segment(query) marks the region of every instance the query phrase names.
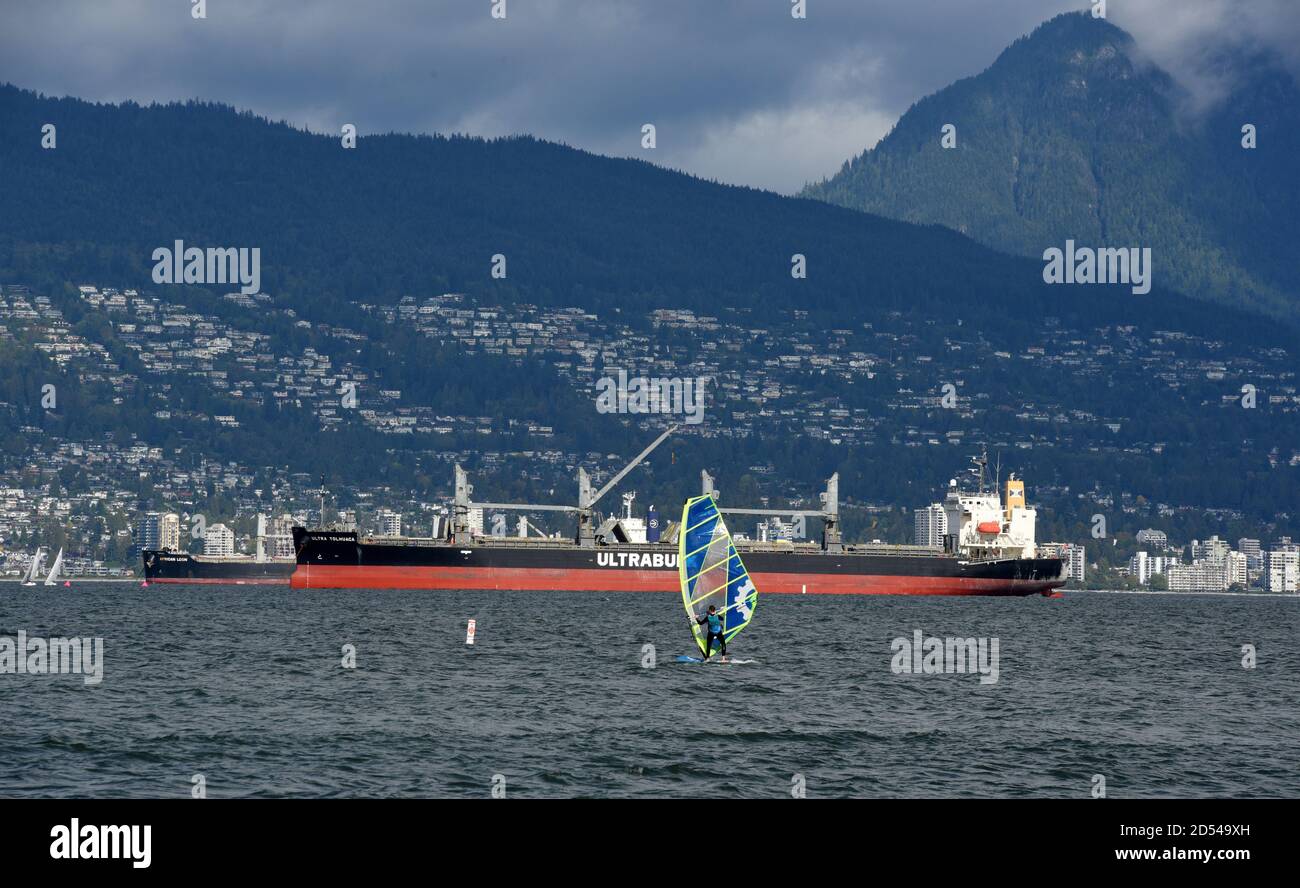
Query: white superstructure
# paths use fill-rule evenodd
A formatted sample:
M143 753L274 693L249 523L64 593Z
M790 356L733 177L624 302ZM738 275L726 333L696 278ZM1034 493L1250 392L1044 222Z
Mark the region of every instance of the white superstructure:
M647 543L646 524L644 519L633 516L632 505L636 496L635 492L627 492L622 495L624 514L620 519L620 523L630 543Z
M987 462L983 456L974 460L979 469L980 491L972 493L960 491L956 479L951 481L943 506L947 528L944 547L973 559L1000 558L1036 558L1036 510L1026 505L1024 483L1012 474L1004 484L1002 497L997 491L983 491L984 470Z

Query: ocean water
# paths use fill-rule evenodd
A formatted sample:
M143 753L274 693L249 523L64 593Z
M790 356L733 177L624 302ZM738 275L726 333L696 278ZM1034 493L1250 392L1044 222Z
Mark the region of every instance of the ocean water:
M0 797L186 797L201 774L209 797L428 796L491 797L494 786L510 797L787 797L801 784L808 797L1088 797L1101 774L1109 797L1300 797L1300 775L1292 753L1300 728L1300 598L1069 593L1062 599L761 597L754 623L734 642L732 655L758 661L747 665L678 665L676 655L695 651L678 597L656 594L308 591L261 587L178 587L80 583L70 589L0 585L0 635L103 637L104 681L89 686L77 675L0 675ZM923 634L998 639L998 679L986 685L977 674L895 674L891 641ZM1242 645L1255 645L1257 666L1242 668ZM340 666L346 644L356 647L356 668ZM464 644L468 619L477 620L476 645ZM645 669L647 643L654 646L657 665Z

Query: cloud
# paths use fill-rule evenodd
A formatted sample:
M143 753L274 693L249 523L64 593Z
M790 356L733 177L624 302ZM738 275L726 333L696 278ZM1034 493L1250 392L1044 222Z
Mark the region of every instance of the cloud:
M6 6L0 38L0 78L30 89L103 101L163 101L199 98L227 103L317 130L335 132L346 121L365 131L464 132L487 136L527 133L604 153L645 157L639 148L640 126L653 121L660 137L653 161L724 181L788 191L837 171L843 161L871 146L915 100L987 67L1010 42L1059 12L1087 7L1085 0L918 0L909 4L864 0L810 0L807 21L793 20L786 0L509 0L506 21L491 19L488 3L465 0L315 0L306 4L269 0L207 0L208 19L196 22L184 0L47 0L37 5L0 0ZM1156 61L1208 93L1214 80L1197 62L1209 38L1226 33L1268 45L1300 45L1287 0L1138 0L1110 3L1110 18L1133 33Z
M664 164L720 181L755 184L784 193L794 193L827 170L836 170L847 159L879 141L895 123L894 115L860 108L851 103L841 103L757 111L696 131L691 145L664 153Z
M1192 2L1173 2L1169 0L1140 0L1122 5L1112 3L1111 21L1133 34L1139 55L1169 73L1191 94L1193 110L1203 110L1221 101L1231 90L1240 72L1219 64L1221 50L1273 53L1295 77L1300 78L1300 17L1294 0L1196 0Z

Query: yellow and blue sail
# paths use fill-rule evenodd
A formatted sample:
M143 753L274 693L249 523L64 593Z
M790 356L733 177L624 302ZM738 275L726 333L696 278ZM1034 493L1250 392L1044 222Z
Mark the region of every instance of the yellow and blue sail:
M723 636L729 642L752 620L757 601L757 591L736 549L713 497L706 495L687 500L683 508L679 544L678 571L685 609L694 620L703 617L711 604L715 605L723 623ZM704 626L694 623L692 632L702 653L707 635L707 622Z

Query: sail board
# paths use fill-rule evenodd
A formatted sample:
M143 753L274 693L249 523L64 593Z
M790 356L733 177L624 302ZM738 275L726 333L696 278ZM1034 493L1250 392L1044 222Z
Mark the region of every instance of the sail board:
M60 577L63 561L63 550L60 549L52 566L44 582L45 586L55 585Z
M41 563L43 559L41 546L38 548L32 558L28 572L23 581L23 585L35 585Z
M693 622L692 630L700 651L704 654L707 629L694 621L706 615L709 605L715 605L723 624L723 637L728 643L752 620L757 601L757 591L743 564L712 495L705 495L687 500L684 505L678 542L678 570L684 605Z

